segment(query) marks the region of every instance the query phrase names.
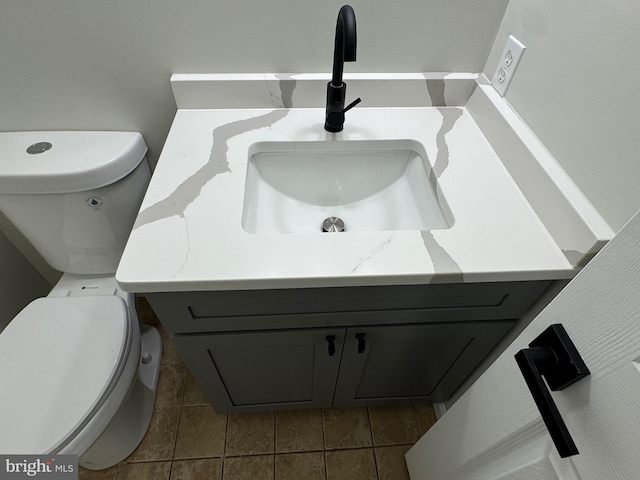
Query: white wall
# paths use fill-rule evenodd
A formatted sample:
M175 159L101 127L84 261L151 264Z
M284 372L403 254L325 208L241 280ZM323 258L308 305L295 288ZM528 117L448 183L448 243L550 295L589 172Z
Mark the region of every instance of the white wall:
M527 48L506 97L612 227L617 231L640 207L640 8L639 3L631 0L606 1L590 0L567 2L552 0L511 0L484 73L491 79L509 34L516 36Z
M330 72L336 19L342 1L281 0L269 3L237 0L148 0L122 1L86 0L0 0L0 131L51 129L83 129L132 130L142 132L150 148L149 159L154 165L176 111L168 80L172 73L270 72L277 73ZM393 2L353 0L358 30L358 62L347 66L346 71L390 72L445 71L480 71L485 63L508 0L400 0Z

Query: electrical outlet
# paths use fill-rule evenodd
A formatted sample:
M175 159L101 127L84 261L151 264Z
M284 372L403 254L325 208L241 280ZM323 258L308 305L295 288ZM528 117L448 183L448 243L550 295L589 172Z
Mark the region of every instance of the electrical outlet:
M492 80L491 82L493 86L500 95L504 96L516 71L518 65L526 47L514 37L510 35L508 39Z

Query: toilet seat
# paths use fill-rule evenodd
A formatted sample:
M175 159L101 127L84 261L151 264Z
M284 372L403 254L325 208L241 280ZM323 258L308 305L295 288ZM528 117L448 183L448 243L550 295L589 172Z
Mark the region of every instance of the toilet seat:
M41 298L34 301L19 313L0 335L0 429L3 433L0 437L0 453L56 453L75 438L98 411L114 388L125 366L132 344L132 326L124 300L116 296Z

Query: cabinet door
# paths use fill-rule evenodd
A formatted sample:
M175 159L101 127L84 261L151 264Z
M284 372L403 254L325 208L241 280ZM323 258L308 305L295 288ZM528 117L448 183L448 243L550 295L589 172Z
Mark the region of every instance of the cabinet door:
M378 405L419 402L439 402L448 398L513 324L512 321L481 322L387 326L374 326L348 329L345 337L342 362L335 395L334 405Z
M216 411L220 413L298 408L325 407L332 404L344 337L345 329L311 329L307 330L187 335L171 335L179 353Z

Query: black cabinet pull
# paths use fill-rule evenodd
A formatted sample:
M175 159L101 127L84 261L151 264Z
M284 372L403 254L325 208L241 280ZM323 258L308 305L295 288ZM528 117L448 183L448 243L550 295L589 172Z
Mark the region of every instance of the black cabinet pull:
M587 367L567 333L562 324L554 324L549 327L529 345L530 348L520 350L515 356L516 361L520 369L560 456L564 458L578 454L578 450L542 378L544 375L550 390L555 391L562 390L590 374Z
M357 333L355 336L358 341L358 353L362 353L364 352L366 348L365 333Z
M328 355L330 356L334 356L336 350L335 345L335 340L336 336L334 335L328 335L327 334L326 339L328 343Z

